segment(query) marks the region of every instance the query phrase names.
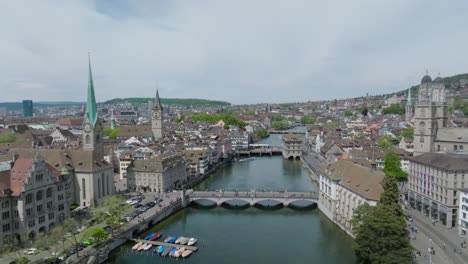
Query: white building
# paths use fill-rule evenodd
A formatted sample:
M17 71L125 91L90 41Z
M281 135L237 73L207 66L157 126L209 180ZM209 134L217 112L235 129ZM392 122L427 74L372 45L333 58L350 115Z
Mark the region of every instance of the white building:
M466 237L468 233L468 188L464 188L466 189L460 189L459 192L459 208L458 227L458 231L460 236Z
M353 213L357 206L366 203L374 206L378 201L383 190L381 183L385 175L382 172L373 170L355 163L351 160L341 160L329 165L324 172L320 175L319 180L320 189L318 207L329 219L350 235L353 237L351 221L353 217Z

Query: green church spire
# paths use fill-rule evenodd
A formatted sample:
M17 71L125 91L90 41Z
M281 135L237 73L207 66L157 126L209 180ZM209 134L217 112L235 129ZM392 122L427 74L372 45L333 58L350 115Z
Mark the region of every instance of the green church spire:
M405 104L408 106L412 106L411 93L411 88L409 88L408 91L407 103Z
M92 127L94 127L98 118L97 107L95 96L93 81L92 74L90 59L90 55L88 53L89 67L88 88L87 93L87 97L86 118L89 123L90 123Z

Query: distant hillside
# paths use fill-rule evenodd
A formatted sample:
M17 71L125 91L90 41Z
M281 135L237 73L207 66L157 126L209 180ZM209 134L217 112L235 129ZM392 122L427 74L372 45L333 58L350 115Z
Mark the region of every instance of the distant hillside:
M223 101L219 101L200 99L195 99L189 98L191 99L171 98L161 98L161 103L168 105L191 106L229 106L230 103ZM116 98L105 102L107 104L111 104L130 103L135 105L144 104L149 103L147 102L155 98Z
M34 102L33 100L33 104L34 108L48 107L55 106L53 107L68 106L73 106L86 104L83 102ZM0 101L0 108L6 108L10 110L17 110L22 109L22 102L5 102L1 103Z
M443 77L444 82L446 89L455 89L459 87L459 81L463 79L468 80L468 73L463 73L465 74L460 74L452 76L447 77ZM411 87L411 91L413 96L417 95L417 93L419 89L419 84ZM395 94L400 95L406 94L407 90L407 88L405 89L400 91L385 95L383 96L391 96ZM436 76L430 76L435 80Z

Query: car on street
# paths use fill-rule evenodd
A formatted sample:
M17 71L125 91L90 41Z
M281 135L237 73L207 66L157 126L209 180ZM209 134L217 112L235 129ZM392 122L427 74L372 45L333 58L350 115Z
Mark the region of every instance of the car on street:
M147 203L146 202L145 207L150 208L154 207L156 204L156 203L151 201Z
M148 209L144 206L140 206L142 207L137 208L137 210L140 214L146 212L147 210Z
M142 206L142 204L138 203L136 204L134 204L134 208L138 208Z
M27 255L33 255L38 253L38 250L35 248L30 248L26 250L23 252L23 253Z

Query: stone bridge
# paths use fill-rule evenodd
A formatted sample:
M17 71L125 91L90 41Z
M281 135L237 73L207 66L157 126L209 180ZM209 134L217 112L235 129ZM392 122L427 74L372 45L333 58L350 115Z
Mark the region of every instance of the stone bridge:
M309 202L316 205L318 201L318 196L317 192L293 192L269 191L267 192L255 191L191 191L187 193L188 202L194 202L202 200L208 200L215 203L220 206L224 203L228 203L234 201L240 201L250 205L251 206L267 202L273 202L285 206L301 201Z

